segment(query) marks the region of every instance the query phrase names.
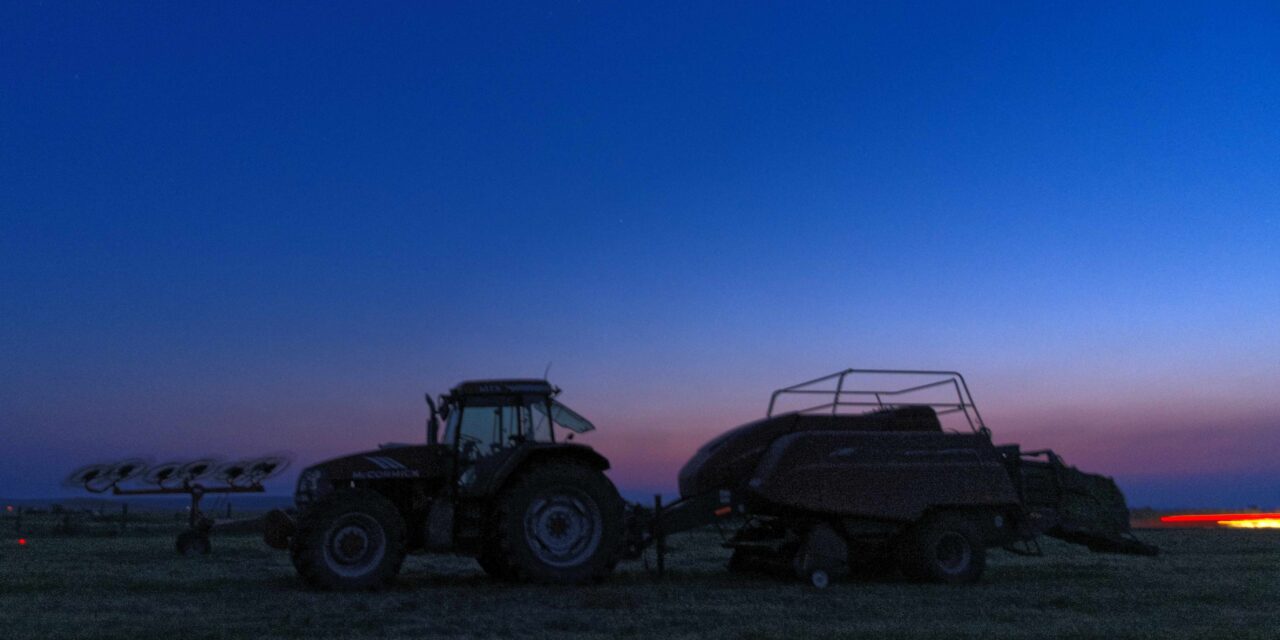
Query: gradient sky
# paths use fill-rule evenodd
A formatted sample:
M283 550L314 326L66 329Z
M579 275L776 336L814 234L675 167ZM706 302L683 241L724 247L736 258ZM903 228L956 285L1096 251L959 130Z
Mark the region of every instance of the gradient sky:
M423 394L471 377L541 376L548 363L565 400L601 427L586 440L614 459L613 479L628 493L673 490L676 469L706 438L763 413L771 389L850 366L961 369L998 440L1052 447L1083 468L1116 476L1135 506L1280 506L1280 12L1275 3L1031 3L638 4L584 3L307 7L293 3L3 3L0 7L0 356L0 496L55 496L70 466L129 453L165 457L293 451L303 463L385 442L422 438Z

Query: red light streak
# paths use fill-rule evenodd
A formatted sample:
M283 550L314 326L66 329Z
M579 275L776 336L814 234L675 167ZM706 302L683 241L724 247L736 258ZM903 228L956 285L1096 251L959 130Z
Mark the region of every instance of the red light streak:
M1164 516L1160 517L1160 522L1171 523L1222 522L1268 520L1280 519L1280 513L1229 513L1225 514L1193 514Z

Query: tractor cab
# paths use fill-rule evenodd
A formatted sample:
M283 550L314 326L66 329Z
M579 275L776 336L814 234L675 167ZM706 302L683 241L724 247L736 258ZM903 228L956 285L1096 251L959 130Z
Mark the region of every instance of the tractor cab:
M554 398L561 390L544 380L512 379L462 382L441 398L438 410L433 403L432 414L443 420L443 430L438 425L440 421L433 418L427 439L444 445L455 452L458 467L463 476L477 463L495 457L526 443L557 443L557 427L568 432L559 434L562 440L571 440L573 435L593 430L595 425Z
M440 435L440 441L457 449L461 460L474 460L516 445L528 442L556 443L556 426L578 434L595 429L595 425L555 399L560 390L544 380L478 380L459 384L440 399L439 409L432 412L444 419L444 433ZM439 428L433 424L430 429L429 440L435 440L435 433Z

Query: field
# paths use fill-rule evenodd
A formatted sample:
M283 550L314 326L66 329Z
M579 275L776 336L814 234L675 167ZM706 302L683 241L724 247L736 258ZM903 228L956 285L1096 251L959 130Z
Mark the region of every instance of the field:
M285 554L271 552L252 535L217 536L213 556L190 559L175 556L168 536L144 534L94 537L49 535L19 546L8 536L0 553L0 634L7 638L252 638L591 637L748 638L847 637L929 638L938 637L1200 637L1275 638L1280 631L1280 532L1203 529L1144 531L1145 538L1162 546L1166 553L1155 559L1100 555L1049 540L1045 558L1022 558L994 551L984 583L967 587L916 585L893 579L845 579L822 592L785 579L729 574L723 570L726 555L714 530L675 537L666 578L658 579L637 562L624 563L613 580L595 587L559 588L498 584L488 580L468 558L411 556L396 587L381 593L316 593L301 589Z

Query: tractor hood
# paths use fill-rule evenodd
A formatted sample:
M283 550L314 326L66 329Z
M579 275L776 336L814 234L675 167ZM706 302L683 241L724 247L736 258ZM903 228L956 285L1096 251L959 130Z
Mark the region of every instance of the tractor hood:
M422 477L427 470L433 468L433 450L439 446L425 445L400 446L396 445L352 454L327 460L306 468L300 473L295 493L295 502L301 507L332 491L337 483L356 480L409 479Z

